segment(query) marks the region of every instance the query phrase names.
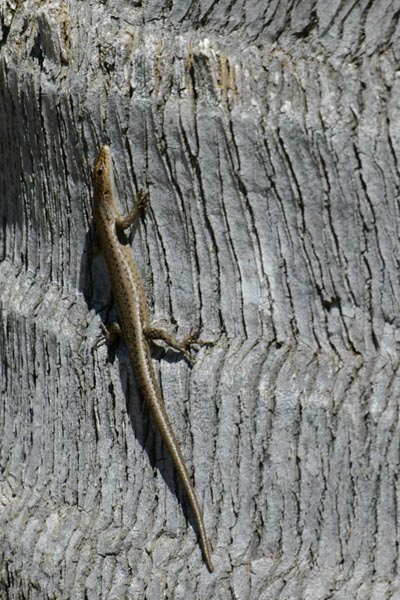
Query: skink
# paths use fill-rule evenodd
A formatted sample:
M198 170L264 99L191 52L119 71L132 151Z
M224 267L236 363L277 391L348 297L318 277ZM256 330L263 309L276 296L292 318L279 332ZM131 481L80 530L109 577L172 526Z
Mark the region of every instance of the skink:
M124 218L119 213L115 199L110 147L106 145L101 148L94 167L94 216L101 250L104 254L110 277L112 289L119 315L120 329L128 350L131 362L140 390L146 401L164 442L169 451L188 498L197 525L201 547L209 572L213 571L210 546L207 538L201 509L181 450L166 410L156 378L151 356L149 339L161 339L189 357L188 350L192 344L196 342L196 336L189 336L180 342L163 330L150 327L147 301L140 275L124 230L135 222L146 202L146 196L140 193L135 208Z

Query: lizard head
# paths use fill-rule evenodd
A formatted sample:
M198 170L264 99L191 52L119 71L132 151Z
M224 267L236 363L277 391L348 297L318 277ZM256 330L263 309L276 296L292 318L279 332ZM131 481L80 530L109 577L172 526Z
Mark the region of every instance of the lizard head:
M110 146L104 145L101 149L95 162L93 174L94 196L94 203L95 207L101 204L105 205L114 203L113 184L113 177Z

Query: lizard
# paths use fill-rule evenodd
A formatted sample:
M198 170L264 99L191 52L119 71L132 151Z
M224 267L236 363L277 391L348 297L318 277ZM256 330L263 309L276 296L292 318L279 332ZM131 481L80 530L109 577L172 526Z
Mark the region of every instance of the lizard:
M100 249L104 254L111 282L111 286L118 312L120 325L114 324L109 331L103 326L107 342L121 334L125 341L133 370L141 392L164 442L170 454L185 491L196 522L201 547L208 570L212 572L211 548L206 533L202 513L183 454L167 412L156 377L151 355L150 340L159 339L183 353L188 361L192 362L189 350L192 345L202 343L198 338L198 333L189 335L180 342L164 330L150 326L148 305L142 281L125 232L138 218L148 201L148 195L140 191L136 198L135 208L125 216L121 215L116 204L110 146L103 145L94 164L93 177L93 211Z

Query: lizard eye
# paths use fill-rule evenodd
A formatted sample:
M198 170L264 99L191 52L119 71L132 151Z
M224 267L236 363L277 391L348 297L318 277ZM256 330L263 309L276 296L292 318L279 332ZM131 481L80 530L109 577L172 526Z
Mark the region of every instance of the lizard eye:
M103 174L103 169L101 168L100 167L97 171L97 175L100 176Z

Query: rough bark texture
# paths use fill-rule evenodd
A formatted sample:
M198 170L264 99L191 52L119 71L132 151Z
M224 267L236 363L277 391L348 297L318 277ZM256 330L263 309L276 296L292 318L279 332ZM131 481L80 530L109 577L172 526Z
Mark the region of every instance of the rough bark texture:
M399 554L399 372L400 232L399 175L400 146L399 3L391 0L201 1L1 1L0 84L0 337L1 366L0 443L0 597L6 599L236 598L237 599L400 599ZM201 350L192 370L171 351L154 353L166 405L192 471L213 549L216 572L210 576L204 565L185 498L167 454L139 396L123 344L109 363L106 348L94 349L100 321L114 318L109 283L102 257L92 258L91 168L100 144L111 142L121 209L127 210L137 189L148 187L152 202L132 242L155 318L172 325L181 336L200 325L203 337L215 340L214 347Z

